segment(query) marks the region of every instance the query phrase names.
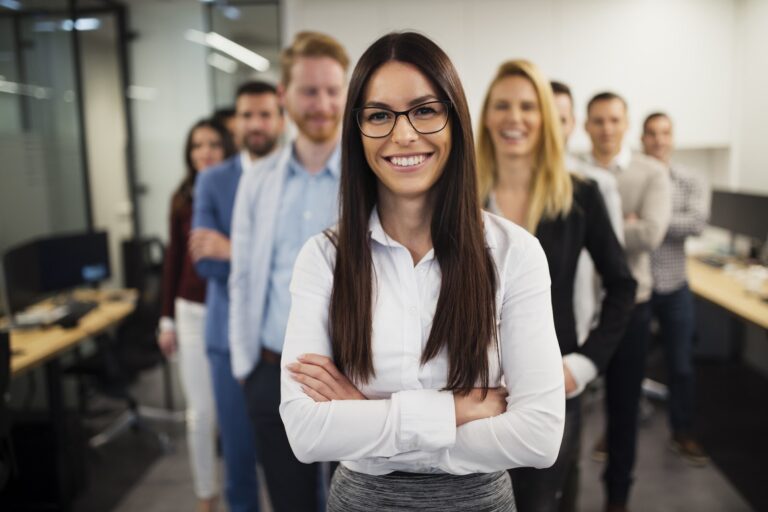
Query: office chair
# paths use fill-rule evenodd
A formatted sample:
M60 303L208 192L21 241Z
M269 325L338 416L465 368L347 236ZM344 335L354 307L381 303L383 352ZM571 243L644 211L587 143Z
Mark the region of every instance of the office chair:
M165 453L172 449L170 438L164 433L151 428L146 419L183 421L184 411L173 412L173 405L170 369L156 342L156 331L161 309L160 284L162 280L162 263L164 255L164 245L157 239L123 241L123 252L125 286L138 290L138 299L135 310L117 329L114 335L101 335L96 338L97 351L68 369L68 373L87 378L91 388L104 395L121 401L127 405L126 410L104 430L91 438L89 443L92 448L99 448L127 430L144 431L153 435ZM164 381L166 410L141 406L130 391L130 387L138 378L141 373L158 366L162 366Z

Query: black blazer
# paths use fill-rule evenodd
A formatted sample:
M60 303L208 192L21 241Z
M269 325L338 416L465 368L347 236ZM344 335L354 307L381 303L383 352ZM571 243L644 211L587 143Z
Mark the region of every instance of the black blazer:
M592 360L600 372L604 370L623 335L634 306L636 283L628 267L623 248L616 237L602 196L596 183L590 180L573 176L573 206L567 217L559 217L553 220L542 220L537 227L536 234L547 256L552 283L551 291L555 326L562 354L578 352ZM574 283L577 264L581 252L585 247L588 251L602 280L605 292L599 322L591 331L583 345L578 347L573 303Z

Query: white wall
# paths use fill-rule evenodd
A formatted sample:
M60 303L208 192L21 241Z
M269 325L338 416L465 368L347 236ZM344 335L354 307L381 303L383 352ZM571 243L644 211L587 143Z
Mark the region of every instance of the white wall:
M211 110L208 72L205 49L184 39L184 32L189 29L203 30L203 8L200 3L187 0L169 0L162 2L138 2L129 4L129 23L139 36L129 46L133 85L140 86L150 93L151 98L132 101L138 179L147 191L139 200L141 223L142 235L167 238L170 196L184 174L183 148L187 131L198 118L209 115Z
M768 54L768 3L764 0L737 0L738 24L737 56L738 62L736 94L735 135L734 144L736 151L733 160L735 172L735 184L738 189L768 194L768 152L766 146L768 119L768 69L766 65Z
M431 37L447 51L461 74L473 114L477 114L486 88L497 66L508 58L527 58L537 63L547 75L571 84L575 95L579 125L583 120L584 105L592 94L610 88L625 96L630 104L630 114L633 124L628 140L634 147L639 144L639 125L645 114L658 109L669 111L676 121L679 146L684 147L726 147L732 142L732 112L736 6L733 0L679 0L674 2L655 0L425 0L390 0L384 3L373 0L283 0L284 41L289 42L295 32L305 29L321 30L334 35L345 45L354 60L380 35L393 30L415 29ZM572 140L573 150L588 148L588 140L580 127Z

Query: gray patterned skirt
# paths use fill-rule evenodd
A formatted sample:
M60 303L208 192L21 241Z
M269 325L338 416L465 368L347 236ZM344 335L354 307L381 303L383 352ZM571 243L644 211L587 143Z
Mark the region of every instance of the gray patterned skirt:
M486 474L457 475L441 474L421 474L395 473L378 476L355 472L339 465L334 474L328 499L327 512L383 512L408 511L441 512L457 511L486 512L516 512L511 481L506 471Z

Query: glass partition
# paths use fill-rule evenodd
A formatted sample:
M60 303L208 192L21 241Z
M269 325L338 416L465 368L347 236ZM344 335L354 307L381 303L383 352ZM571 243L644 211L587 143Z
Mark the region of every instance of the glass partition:
M227 5L210 6L210 30L238 44L268 61L268 69L255 69L234 56L212 49L208 53L207 62L211 70L214 101L214 107L219 108L232 106L234 94L239 84L254 79L267 81L276 85L280 78L279 55L281 49L279 15L279 6L277 2L229 2Z
M2 162L0 169L0 254L8 247L30 238L60 232L86 229L88 225L87 186L81 143L81 132L77 101L77 81L73 64L73 45L71 29L67 30L68 17L63 14L4 12L0 12L0 151Z

